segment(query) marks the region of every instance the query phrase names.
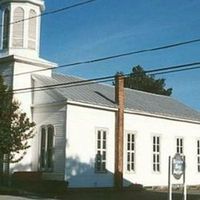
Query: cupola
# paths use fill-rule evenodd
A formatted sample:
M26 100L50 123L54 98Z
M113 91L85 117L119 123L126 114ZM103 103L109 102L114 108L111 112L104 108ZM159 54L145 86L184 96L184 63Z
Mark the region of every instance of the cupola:
M1 32L0 39L0 57L11 55L16 55L29 58L35 58L39 57L40 33L40 16L44 8L44 0L0 0L0 13L1 29L0 34Z

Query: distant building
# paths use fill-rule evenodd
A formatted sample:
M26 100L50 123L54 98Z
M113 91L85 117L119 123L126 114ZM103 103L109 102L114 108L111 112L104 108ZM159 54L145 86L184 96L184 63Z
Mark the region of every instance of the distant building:
M146 186L158 186L167 185L168 171L168 156L177 153L186 156L187 184L192 185L200 184L200 113L186 106L172 98L129 89L123 89L123 77L118 77L119 84L115 87L98 83L88 84L82 84L74 86L56 87L52 89L22 92L16 92L15 96L21 103L21 107L37 125L37 132L25 157L21 162L11 166L13 171L41 171L44 179L57 180L63 180L69 183L69 187L112 187L117 180L123 179L124 186L136 183ZM5 80L14 90L32 87L37 88L41 86L75 82L84 80L76 77L53 74L51 68L57 64L39 58L40 22L40 17L31 18L40 15L44 8L44 2L40 0L2 0L0 3L2 24L1 28L0 53L0 73L5 76ZM176 183L181 182L172 180Z

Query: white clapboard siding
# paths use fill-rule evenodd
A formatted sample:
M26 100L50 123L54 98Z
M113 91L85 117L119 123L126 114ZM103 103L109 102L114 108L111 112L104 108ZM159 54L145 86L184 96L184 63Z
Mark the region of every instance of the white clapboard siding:
M34 165L39 171L39 165L40 165L39 161L40 151L40 136L41 138L40 131L40 127L43 125L48 125L50 124L54 126L55 133L54 136L54 151L53 160L54 158L53 170L54 178L56 179L60 179L60 177L64 177L61 179L64 179L65 153L65 117L66 114L65 107L61 106L48 106L50 107L38 108L34 108L34 113L33 120L36 122L37 126L37 130L38 130L36 138L34 139L35 141L33 148L37 147L36 148L34 152L37 152L35 158ZM48 180L48 176L51 176L51 173L45 175L46 180L47 178Z

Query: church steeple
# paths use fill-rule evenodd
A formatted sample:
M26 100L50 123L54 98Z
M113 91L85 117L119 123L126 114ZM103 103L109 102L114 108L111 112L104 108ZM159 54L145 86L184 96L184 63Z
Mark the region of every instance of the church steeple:
M1 21L0 52L0 57L11 55L16 55L29 58L39 58L40 24L40 15L44 9L44 0L0 0L0 8L1 12L0 15Z

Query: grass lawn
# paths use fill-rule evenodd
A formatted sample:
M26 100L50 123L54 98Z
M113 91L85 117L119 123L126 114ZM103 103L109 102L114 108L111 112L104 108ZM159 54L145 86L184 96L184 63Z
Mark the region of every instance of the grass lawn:
M8 187L0 187L0 194L6 195L25 196L32 196L30 195L41 197L46 197L58 199L75 200L168 200L168 196L166 192L157 192L145 189L141 187L131 188L127 188L120 191L113 189L67 189L65 184L61 182L44 182L46 181L38 182L30 182L27 181L19 183L14 182ZM200 191L196 191L196 195L189 194L187 200L200 200ZM173 200L182 200L182 195L179 193L173 194Z
M36 193L38 192L31 193L31 191L18 190L16 189L0 188L0 194L6 195L23 196L28 197L33 195L34 196L38 196L38 199L43 198L53 198L63 200L168 200L167 195L167 193L163 192L157 192L142 190L144 191L136 191L126 190L122 191L110 190L81 190L77 190L67 191L60 193L59 192L55 193L51 191L47 192L47 189L45 193ZM187 200L200 200L200 195L193 195L189 194ZM173 200L182 200L182 195L180 194L173 194Z
M81 200L167 200L167 193L154 192L150 191L132 191L128 190L124 191L107 191L102 190L100 191L76 191L68 192L63 196L58 199ZM200 195L188 195L188 196L187 200L200 200ZM182 200L182 195L180 194L173 194L173 200Z

